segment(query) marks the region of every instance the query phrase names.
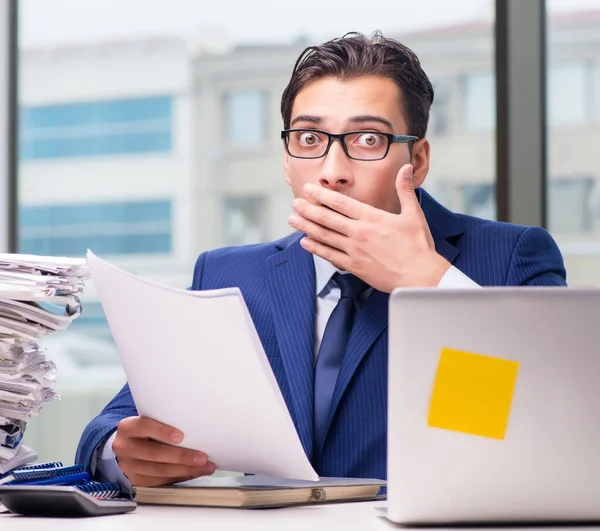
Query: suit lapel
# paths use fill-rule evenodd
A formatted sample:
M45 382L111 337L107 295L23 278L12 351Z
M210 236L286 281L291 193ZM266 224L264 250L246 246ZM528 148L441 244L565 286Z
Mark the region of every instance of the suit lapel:
M295 235L289 244L278 253L268 258L268 289L273 312L274 325L283 362L293 401L293 414L298 433L308 458L312 460L313 420L313 384L315 301L315 273L312 255L303 249L299 244L300 236Z
M423 189L418 189L417 192L420 204L425 216L434 240L436 251L453 265L459 254L459 250L454 244L455 240L463 234L463 228L458 216L444 207L436 201Z
M445 258L449 262L453 264L457 258L459 254L459 250L451 243L440 234L437 230L431 229L432 235L434 240L436 252Z
M359 313L351 334L333 394L329 420L330 424L347 387L359 365L372 346L388 327L388 308L389 294L374 290ZM424 212L434 240L436 251L453 265L460 252L452 241L463 233L461 224L455 214L446 209L438 203L424 190L418 189L417 193L421 206Z
M348 343L345 355L342 362L334 390L329 419L330 424L342 397L358 366L373 344L388 327L388 304L389 294L374 290L368 298L363 307L358 313Z

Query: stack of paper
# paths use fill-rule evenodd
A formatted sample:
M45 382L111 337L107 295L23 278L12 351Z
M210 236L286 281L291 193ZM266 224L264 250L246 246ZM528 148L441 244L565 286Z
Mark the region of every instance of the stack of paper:
M47 358L37 342L43 335L66 329L80 313L81 307L77 294L82 291L89 274L85 259L61 258L11 254L0 254L0 474L36 459L36 453L21 444L27 422L49 401L57 397L53 377L54 363Z

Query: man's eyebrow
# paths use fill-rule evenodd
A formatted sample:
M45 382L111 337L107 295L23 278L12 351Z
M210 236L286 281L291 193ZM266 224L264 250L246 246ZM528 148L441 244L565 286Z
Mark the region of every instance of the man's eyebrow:
M377 122L393 130L393 124L388 120L380 116L372 115L362 115L349 118L349 122L355 124L361 124L369 122ZM299 122L305 122L317 125L322 125L324 121L323 117L312 115L301 115L294 118L291 123L292 126Z
M299 122L306 122L319 125L323 123L324 122L323 118L319 116L307 115L300 115L293 119L291 123L291 126Z
M382 124L386 126L390 129L394 129L392 123L388 120L382 117L373 115L363 115L359 116L355 116L350 118L349 122L354 123L360 124L368 122L377 122Z

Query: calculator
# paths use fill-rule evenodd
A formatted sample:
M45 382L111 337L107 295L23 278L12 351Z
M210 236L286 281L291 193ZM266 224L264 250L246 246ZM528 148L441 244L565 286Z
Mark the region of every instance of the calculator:
M9 511L26 516L59 517L84 517L120 514L135 511L137 503L129 498L114 498L100 499L72 486L62 486L6 485L0 487L0 501Z

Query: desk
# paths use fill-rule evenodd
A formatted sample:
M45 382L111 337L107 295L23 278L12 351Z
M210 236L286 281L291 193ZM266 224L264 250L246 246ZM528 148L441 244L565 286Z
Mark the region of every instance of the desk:
M387 521L378 509L385 507L385 502L364 502L358 503L301 506L292 508L259 510L153 506L139 506L134 513L122 515L76 519L52 519L30 518L7 514L0 514L0 528L12 531L30 531L38 529L45 531L175 531L183 530L206 531L234 531L238 530L275 531L387 531L402 528ZM584 528L555 526L551 528L537 527L528 529L539 531L547 529L554 531L567 531L571 530L600 531L600 526L588 526ZM509 531L519 531L519 527L512 527ZM493 527L487 527L484 531L491 531ZM469 528L469 531L477 531L477 528ZM424 527L417 531L425 531Z

